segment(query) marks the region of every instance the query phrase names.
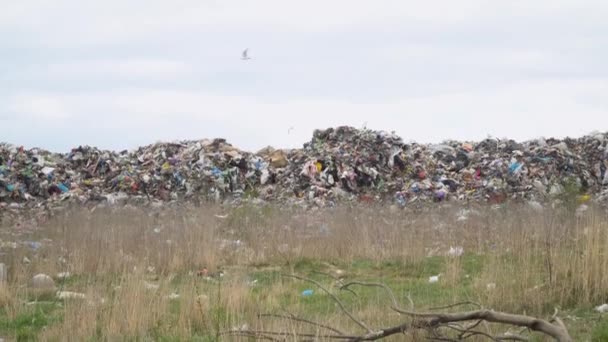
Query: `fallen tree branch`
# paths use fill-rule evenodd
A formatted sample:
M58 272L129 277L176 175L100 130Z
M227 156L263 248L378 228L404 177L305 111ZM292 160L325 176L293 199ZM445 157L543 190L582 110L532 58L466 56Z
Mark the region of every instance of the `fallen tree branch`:
M231 330L220 333L220 335L242 335L246 334L255 335L291 336L298 337L317 338L336 339L348 341L355 341L359 336L340 335L322 334L302 333L296 332L280 332L257 330Z
M422 313L400 310L394 310L400 313L419 318L425 318L430 328L445 323L459 322L473 320L482 320L494 323L499 323L517 326L526 327L534 331L545 333L560 342L569 342L573 341L563 323L556 325L544 320L532 317L485 310L481 310L455 313Z
M380 283L361 282L357 281L352 281L350 282L345 284L340 287L340 290L349 290L350 285L351 286L356 285L367 287L378 287L382 288L386 291L390 298L392 302L393 307L395 308L399 308L399 306L395 296L393 292L386 284Z
M472 305L480 309L483 307L478 303L470 301L463 301L465 302L460 302L444 306L436 307L429 308L428 310L441 310L448 309L460 306L468 305Z
M295 275L291 275L283 274L284 277L289 277L293 278L312 283L318 287L332 298L338 305L344 314L348 316L351 320L364 329L369 333L373 333L373 331L364 323L360 320L356 318L346 309L341 301L332 293L328 290L321 284L315 280Z
M292 315L288 316L286 315L270 314L259 314L258 317L271 317L275 318L286 319L299 322L306 323L310 325L315 326L326 329L339 334L341 335L345 335L344 333L339 330L329 326L316 322L297 317L297 316Z
M558 311L553 314L549 321L524 315L511 314L484 309L478 303L467 301L429 309L426 313L400 309L394 292L386 284L380 283L352 281L341 286L340 290L348 290L352 285L383 288L391 300L391 309L403 315L410 316L412 320L388 328L373 330L347 310L339 298L317 281L301 276L284 274L283 276L305 281L315 285L330 296L348 318L367 332L363 335L347 334L331 326L297 317L291 314L287 316L274 314L263 314L258 316L285 319L304 323L314 327L326 329L337 334L326 334L299 332L279 332L255 330L248 331L240 330L227 331L221 334L247 336L261 339L274 340L278 337L286 338L293 337L300 341L313 341L317 339L339 340L353 342L379 340L394 335L417 330L425 330L431 334L427 339L438 341L462 341L476 336L486 338L492 341L528 341L528 338L520 335L526 330L539 332L553 338L559 342L573 342L564 323L557 315ZM506 334L494 336L488 327L488 323L494 323L522 327L521 334ZM430 312L430 310L443 310L458 307L465 305L473 305L481 309L475 311L453 312ZM457 338L451 338L444 329L454 330L452 334L457 333ZM475 330L481 323L486 327L486 332ZM408 294L409 300L413 308L413 302Z

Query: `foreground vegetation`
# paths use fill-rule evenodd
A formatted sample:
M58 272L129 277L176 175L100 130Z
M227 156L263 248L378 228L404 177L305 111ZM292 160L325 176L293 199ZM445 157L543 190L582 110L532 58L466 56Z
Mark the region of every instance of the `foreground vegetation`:
M2 260L9 267L8 282L0 287L0 337L21 340L153 340L170 341L193 340L208 341L248 339L221 334L227 330L248 329L294 332L318 330L284 317L292 315L327 324L343 331L359 331L328 296L309 283L281 275L297 274L317 281L334 293L355 315L375 326L391 326L407 319L389 309L391 302L381 288L353 287L356 292L340 291L337 279L381 282L391 287L401 305L419 310L468 300L494 310L549 318L557 308L575 341L608 341L608 320L592 308L608 301L608 221L603 211L592 209L582 212L513 206L458 208L446 206L424 211L403 211L380 207L335 208L314 212L285 211L270 207L227 209L217 207L168 209L154 211L133 208L70 211L40 225L11 225L2 228ZM41 272L56 278L56 290L36 291L27 285L32 276ZM86 298L58 299L55 291L83 292ZM485 331L505 334L505 327L487 324ZM419 340L428 337L423 332L406 334L404 339ZM535 340L542 337L526 331L511 330ZM60 272L70 272L68 277L58 277ZM438 276L438 282L429 283L432 276Z

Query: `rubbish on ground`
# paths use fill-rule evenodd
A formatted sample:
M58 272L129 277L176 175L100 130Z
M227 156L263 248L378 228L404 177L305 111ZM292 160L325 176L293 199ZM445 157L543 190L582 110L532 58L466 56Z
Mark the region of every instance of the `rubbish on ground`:
M438 275L430 276L428 282L431 283L435 283L439 282L439 281L441 274Z
M8 278L8 274L6 265L4 263L0 263L0 284L3 284L7 282Z
M59 291L56 293L56 297L63 300L66 299L82 299L86 298L85 294L84 293L80 293L68 291Z
M70 277L71 276L70 272L61 272L56 275L56 277L59 279L66 279Z
M144 287L149 290L158 290L160 286L160 285L152 283L146 282L144 282Z
M478 142L445 141L440 144L407 143L394 133L342 126L313 132L312 139L296 150L266 148L256 153L242 151L221 139L159 143L121 152L108 151L81 145L66 153L52 153L38 148L28 149L0 142L0 207L7 217L18 216L26 210L38 210L49 215L72 204L94 208L98 206L136 204L156 206L187 201L213 201L231 205L272 202L287 206L330 207L342 202L387 203L399 208L414 207L454 201L500 204L508 200L526 202L535 210L540 210L549 201L563 201L569 196L580 204L598 203L608 206L608 133L595 133L575 139L539 139L522 142L506 139L488 138ZM457 221L466 221L467 215L457 216ZM36 250L41 246L35 243L30 246Z
M608 304L602 304L596 307L595 306L595 311L602 313L604 313L608 312Z
M304 290L301 295L304 297L312 296L314 292L312 289L306 289L308 290Z
M464 248L459 246L455 247L450 247L449 252L448 250L448 255L453 257L462 256L464 253Z

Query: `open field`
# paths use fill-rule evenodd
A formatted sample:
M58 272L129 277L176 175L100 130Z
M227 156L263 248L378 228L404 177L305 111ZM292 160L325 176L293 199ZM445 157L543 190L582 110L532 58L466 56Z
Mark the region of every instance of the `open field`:
M575 341L608 341L608 319L592 309L608 300L608 222L605 212L591 208L582 214L567 209L539 211L529 207L513 205L501 207L482 206L465 210L446 206L418 212L389 210L383 207L336 208L310 212L281 210L271 207L225 209L218 207L167 209L153 212L134 208L71 211L36 227L25 224L2 227L2 261L8 265L8 282L0 288L0 336L8 340L88 341L125 340L178 341L249 340L221 332L238 329L325 334L326 330L293 320L257 316L261 314L294 315L329 325L344 332L360 334L362 329L344 315L331 298L314 285L282 275L295 274L316 280L335 294L354 315L374 328L388 327L411 319L390 310L391 302L381 288L353 287L355 293L339 290L336 279L382 282L393 289L400 306L418 310L465 301L475 302L488 309L549 319L556 308ZM55 290L37 290L28 285L33 274L46 273L55 279ZM427 331L414 331L388 340L426 340ZM482 328L486 333L503 334L509 328L489 323ZM57 299L57 290L83 293L85 298ZM541 335L510 329L533 340L542 340ZM463 247L464 255L449 255L450 247ZM429 277L439 275L439 282L429 284ZM209 270L206 276L198 274L205 267ZM301 294L306 290L314 290L311 296ZM69 277L59 277L61 272L69 272Z

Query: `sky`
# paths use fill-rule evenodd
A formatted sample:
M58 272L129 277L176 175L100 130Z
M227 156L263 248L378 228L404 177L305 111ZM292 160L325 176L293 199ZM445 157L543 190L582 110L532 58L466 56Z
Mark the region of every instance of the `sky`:
M540 137L574 137L608 129L608 2L599 0L490 1L486 0L437 1L341 0L324 1L246 0L132 0L30 0L26 1L4 1L0 15L0 141L63 152L79 145L91 145L114 150L128 149L155 142L220 137L241 148L254 151L268 145L287 148L300 147L311 138L313 130L345 125L397 132L406 141L433 143L448 139L479 140L491 136L525 140ZM241 60L241 52L248 47L251 60Z

